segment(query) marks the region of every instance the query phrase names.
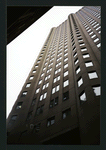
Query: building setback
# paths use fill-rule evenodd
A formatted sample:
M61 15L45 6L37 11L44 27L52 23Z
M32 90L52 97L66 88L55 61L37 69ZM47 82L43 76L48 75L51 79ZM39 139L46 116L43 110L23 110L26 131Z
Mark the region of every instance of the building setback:
M40 52L34 65L31 70L21 91L17 99L7 120L7 144L35 144L39 145L41 144L46 145L50 144L55 145L96 145L100 144L100 86L100 74L101 76L100 66L101 30L101 21L100 6L85 6L74 14L70 14L67 20L57 27L52 28L49 35Z

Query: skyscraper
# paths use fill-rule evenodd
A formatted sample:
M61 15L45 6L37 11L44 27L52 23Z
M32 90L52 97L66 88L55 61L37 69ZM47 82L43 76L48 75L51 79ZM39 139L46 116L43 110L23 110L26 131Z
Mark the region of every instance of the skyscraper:
M62 24L57 27L53 27L50 32L40 52L34 65L31 70L21 91L17 99L7 120L7 140L8 144L70 144L85 144L83 145L100 144L100 46L101 48L100 40L100 36L101 32L100 27L100 6L86 6L74 14L70 14L67 19Z

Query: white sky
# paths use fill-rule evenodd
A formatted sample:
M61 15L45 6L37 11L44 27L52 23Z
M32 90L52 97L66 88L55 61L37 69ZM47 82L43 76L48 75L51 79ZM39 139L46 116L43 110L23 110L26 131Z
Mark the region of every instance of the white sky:
M10 43L7 46L6 54L7 53L6 59L7 57L6 66L6 73L7 71L6 78L6 84L7 82L6 89L6 118L7 118L11 110L13 105L16 100L18 95L22 88L34 63L38 55L41 50L46 39L52 27L56 27L66 20L67 18L68 20L68 16L70 13L74 13L83 7L81 6L75 6L77 7L71 6L55 6L52 8L34 23L29 27L22 33Z

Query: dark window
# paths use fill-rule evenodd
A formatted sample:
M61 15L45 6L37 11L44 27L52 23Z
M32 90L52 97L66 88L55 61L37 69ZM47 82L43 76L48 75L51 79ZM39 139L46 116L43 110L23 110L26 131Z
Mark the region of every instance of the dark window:
M57 96L54 100L54 105L57 105L58 103L58 98Z
M27 120L30 120L32 116L32 111L28 113Z
M58 103L58 97L54 98L54 99L50 101L50 106L48 107L52 108L52 107L57 105Z
M43 110L44 106L43 104L40 108L40 113L43 113Z
M33 133L39 132L41 123L39 123L35 125L34 128L33 132L35 132Z
M54 107L53 106L53 104L54 100L51 100L50 103L50 108Z
M23 102L18 102L17 107L16 105L16 109L21 109L22 105Z
M62 118L64 119L71 114L71 109L70 108L62 112Z
M69 100L69 91L68 91L64 93L63 94L63 101L67 100L68 98Z
M55 116L52 117L47 120L47 127L53 125L55 122Z
M14 124L17 118L17 115L13 115L10 120L9 122L9 126Z
M41 107L37 108L36 115L39 115L40 113L40 108Z
M36 99L36 98L32 100L32 105L31 103L32 106L35 105Z
M39 115L44 112L43 111L44 106L43 104L42 106L37 108L36 115Z

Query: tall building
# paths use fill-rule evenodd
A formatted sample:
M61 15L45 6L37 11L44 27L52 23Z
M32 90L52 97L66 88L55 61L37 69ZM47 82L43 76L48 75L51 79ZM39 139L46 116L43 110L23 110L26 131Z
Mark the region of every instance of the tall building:
M100 66L100 49L101 45L100 41L101 37L100 14L100 6L87 6L84 7L74 14L70 14L67 19L61 24L57 27L52 28L39 54L35 63L32 68L20 93L17 99L7 120L7 144L39 144L66 145L96 145L100 144L100 86L100 73L101 75Z

